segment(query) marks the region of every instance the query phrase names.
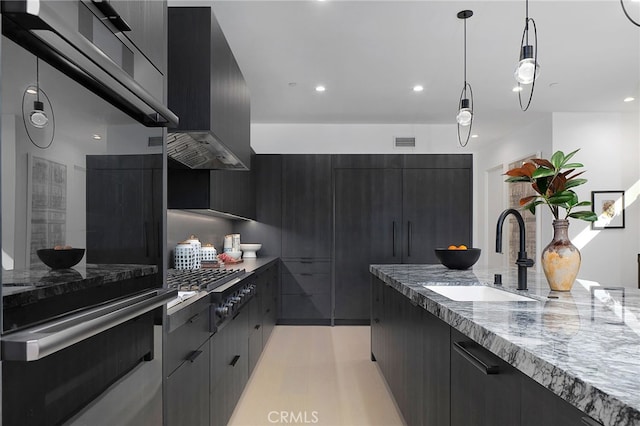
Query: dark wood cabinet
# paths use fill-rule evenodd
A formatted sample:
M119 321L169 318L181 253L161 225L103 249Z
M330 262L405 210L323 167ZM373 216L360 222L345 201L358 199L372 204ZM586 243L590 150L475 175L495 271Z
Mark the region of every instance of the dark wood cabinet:
M86 156L87 170L86 193L87 213L86 258L88 263L162 264L162 201L163 197L162 174L162 155L107 155L103 156Z
M188 355L188 360L180 365L166 380L166 426L197 425L209 425L209 377L210 349L208 340Z
M282 260L282 267L280 297L280 324L330 324L331 312L331 263L327 260L308 260Z
M520 424L521 408L521 375L516 369L456 330L451 329L451 426L473 426L516 425Z
M335 323L368 323L370 316L369 307L369 265L379 263L439 263L434 253L434 248L454 243L470 245L472 236L472 168L471 156L464 155L436 156L425 155L421 156L363 156L334 157L335 230L334 234L335 294ZM410 165L431 168L408 168L402 163L411 157Z
M196 170L174 167L168 168L167 199L168 209L209 209L249 219L254 219L256 215L256 195L254 171L200 170Z
M262 316L262 321L263 327L262 331L263 341L263 348L267 342L276 324L277 320L279 280L280 276L279 267L279 263L275 263L265 271L260 273L258 279L261 295L260 299Z
M400 245L402 228L402 171L398 169L336 169L334 173L335 177L335 254L334 258L335 270L335 324L343 322L352 323L364 320L370 317L369 306L370 295L369 284L369 265L377 263L400 263L402 258L402 250Z
M233 153L245 168L251 168L250 129L250 102L248 88L239 67L211 8L207 7L170 7L168 14L168 104L170 109L180 117L180 123L176 129L183 132L206 133Z
M331 258L332 238L332 184L331 155L282 155L282 258L296 258L327 259Z

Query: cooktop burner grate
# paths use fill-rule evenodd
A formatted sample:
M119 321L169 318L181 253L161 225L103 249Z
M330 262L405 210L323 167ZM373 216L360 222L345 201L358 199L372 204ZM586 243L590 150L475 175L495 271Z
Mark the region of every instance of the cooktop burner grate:
M167 272L167 282L168 288L177 289L181 291L210 291L228 282L245 274L245 269L207 269L185 270L169 269Z

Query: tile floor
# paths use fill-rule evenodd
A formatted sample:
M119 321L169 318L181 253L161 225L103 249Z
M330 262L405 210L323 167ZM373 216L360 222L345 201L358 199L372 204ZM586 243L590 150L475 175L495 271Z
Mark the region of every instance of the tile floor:
M366 326L276 326L235 410L229 424L233 426L288 425L358 426L375 425L386 426L403 425L403 420L376 364L370 361L370 328Z

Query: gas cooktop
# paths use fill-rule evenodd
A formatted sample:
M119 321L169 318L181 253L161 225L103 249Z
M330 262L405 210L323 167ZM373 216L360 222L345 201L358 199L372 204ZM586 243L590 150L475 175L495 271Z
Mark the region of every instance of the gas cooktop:
M180 291L211 291L236 278L242 277L245 273L245 269L203 269L187 270L169 269L167 272L167 284L168 288L177 289Z

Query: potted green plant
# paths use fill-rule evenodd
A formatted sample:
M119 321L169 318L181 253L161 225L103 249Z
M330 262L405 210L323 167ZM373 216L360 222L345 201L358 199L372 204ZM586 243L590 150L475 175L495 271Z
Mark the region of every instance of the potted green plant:
M569 162L579 149L565 155L562 151L556 151L549 160L541 158L536 158L528 161L520 166L509 170L505 173L508 177L505 182L529 182L535 193L522 198L519 203L522 208L528 210L534 215L537 205L545 204L549 207L554 218L553 222L554 234L552 241L542 252L541 260L544 272L551 289L558 291L569 291L572 287L580 267L581 259L580 252L570 241L568 237L569 218L593 222L598 218L591 210L584 210L574 211L575 208L591 206L590 201L580 201L573 188L585 184L588 180L578 177L585 172L575 170L584 167L582 163ZM560 215L564 209L564 216Z

